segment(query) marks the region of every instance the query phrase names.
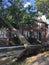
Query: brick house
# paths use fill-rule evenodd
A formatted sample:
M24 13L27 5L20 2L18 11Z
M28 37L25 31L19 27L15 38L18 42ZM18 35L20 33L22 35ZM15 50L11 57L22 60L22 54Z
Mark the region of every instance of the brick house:
M5 21L3 17L0 17L0 46L8 46L10 43L11 39L12 27L10 23L6 21ZM10 44L15 45L13 43Z

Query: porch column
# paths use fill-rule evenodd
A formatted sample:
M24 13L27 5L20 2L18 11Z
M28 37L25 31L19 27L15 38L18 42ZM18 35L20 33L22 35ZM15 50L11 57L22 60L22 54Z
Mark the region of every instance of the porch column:
M47 41L48 37L48 28L46 28L45 31L45 41Z

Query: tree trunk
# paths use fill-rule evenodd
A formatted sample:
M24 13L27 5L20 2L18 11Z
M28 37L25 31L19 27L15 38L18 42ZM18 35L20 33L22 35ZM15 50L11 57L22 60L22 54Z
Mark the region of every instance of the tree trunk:
M16 34L19 39L21 44L24 44L25 47L29 46L27 45L30 44L25 38L24 36L20 34L18 30L16 29L8 22L2 17L1 17L5 24L9 26L8 27L12 29L13 32L14 30Z

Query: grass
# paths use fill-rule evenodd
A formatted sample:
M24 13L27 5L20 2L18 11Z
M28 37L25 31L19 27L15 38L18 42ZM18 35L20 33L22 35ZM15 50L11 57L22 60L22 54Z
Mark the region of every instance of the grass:
M19 62L15 62L12 64L10 65L28 65L31 61L32 60L28 60L28 62L26 58L24 61Z

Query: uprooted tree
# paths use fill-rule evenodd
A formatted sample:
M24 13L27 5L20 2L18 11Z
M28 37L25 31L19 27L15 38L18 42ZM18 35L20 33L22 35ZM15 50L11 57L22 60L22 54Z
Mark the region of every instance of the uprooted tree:
M24 25L28 24L30 27L34 26L34 22L32 18L35 14L36 13L33 13L29 10L34 8L33 7L33 6L30 7L29 5L29 8L24 8L23 5L23 1L21 0L8 0L8 2L12 5L10 6L6 4L3 5L2 2L4 1L1 1L0 8L0 14L1 12L0 17L1 15L4 20L6 24L7 24L12 28L14 28L12 29L16 31L16 35L17 35L21 42L21 43L25 44L28 43L29 45L28 41L25 40L27 39L23 38L25 37L21 35L16 28L19 28L20 26L26 24ZM28 10L29 14L26 13L26 10ZM3 7L6 5L6 8ZM6 22L7 20L8 22L8 23ZM11 23L9 23L9 22L10 22ZM12 24L12 25L11 26L11 24Z

